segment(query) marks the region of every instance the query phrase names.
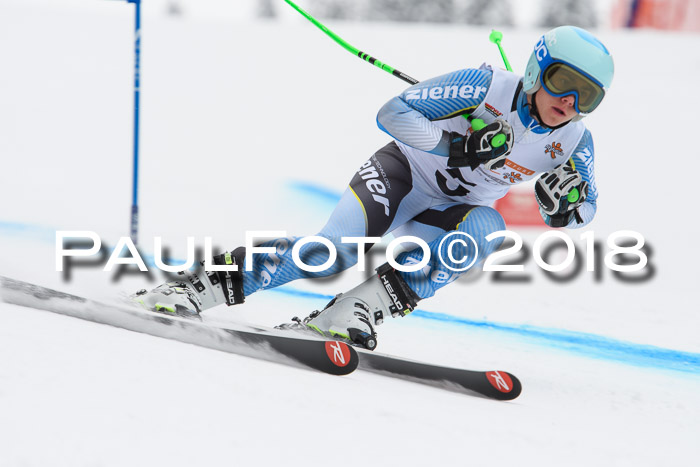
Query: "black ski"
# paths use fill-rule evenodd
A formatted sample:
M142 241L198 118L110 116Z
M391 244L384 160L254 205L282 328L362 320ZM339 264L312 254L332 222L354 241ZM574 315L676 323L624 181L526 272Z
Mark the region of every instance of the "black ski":
M224 328L197 321L148 312L134 307L107 304L29 283L0 276L0 301L56 313L160 337L250 357L312 369L335 375L347 375L357 368L359 359L355 349L342 342L292 336L282 331L257 327L253 328L242 326L234 328Z
M518 397L522 390L522 385L518 378L512 374L504 371L479 371L448 367L415 361L367 350L356 343L359 355L359 369L395 378L419 383L466 394L480 396L503 401L512 400ZM282 325L278 328L292 333L306 335L315 333L297 322Z
M522 388L521 382L513 375L504 371L477 371L446 367L407 360L396 357L365 351L361 351L359 369L388 376L464 393L482 396L498 400L511 400L516 398L520 395Z
M342 342L317 339L312 336L300 337L295 333L259 327L237 326L233 328L224 328L182 318L148 312L134 307L107 304L29 283L0 276L0 301L61 314L125 329L232 353L275 362L313 369L336 375L349 374L358 367L362 370L468 394L477 395L499 400L513 400L521 394L522 386L516 376L504 371L477 371L446 367L418 362L364 350L358 353L354 348Z

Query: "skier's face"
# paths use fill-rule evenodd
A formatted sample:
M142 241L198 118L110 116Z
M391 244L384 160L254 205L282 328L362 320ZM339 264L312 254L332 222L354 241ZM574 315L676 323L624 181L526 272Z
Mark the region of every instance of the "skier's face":
M536 106L543 124L549 127L555 127L564 123L575 117L577 113L574 106L576 98L572 95L561 97L556 97L552 96L541 87L535 94Z

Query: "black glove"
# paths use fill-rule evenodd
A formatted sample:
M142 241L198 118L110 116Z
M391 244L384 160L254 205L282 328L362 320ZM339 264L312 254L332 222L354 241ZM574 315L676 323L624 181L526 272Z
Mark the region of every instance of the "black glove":
M466 135L462 135L456 132L450 132L450 145L448 167L470 167L474 170L483 163L485 169L496 169L504 166L505 160L512 150L513 142L513 133L510 124L504 120L498 119L492 123L477 130L477 124L473 123L473 133Z
M542 212L550 216L547 224L553 227L566 227L575 216L578 223L584 222L578 212L578 208L584 203L588 194L588 183L582 179L581 174L567 164L563 164L552 171L544 173L535 183L535 195Z

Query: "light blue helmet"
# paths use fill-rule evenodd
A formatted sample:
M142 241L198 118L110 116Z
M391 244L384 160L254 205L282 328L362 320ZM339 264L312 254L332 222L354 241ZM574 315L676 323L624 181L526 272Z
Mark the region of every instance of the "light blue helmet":
M591 112L600 102L611 85L614 73L614 66L612 57L608 50L599 40L586 30L572 26L562 26L551 30L543 35L537 43L528 61L523 82L523 88L526 93L533 94L544 85L548 93L555 96L575 95L576 99L576 108L579 113L575 120L579 119ZM588 108L582 111L579 107L581 96L574 90L553 90L553 86L545 85L552 82L556 84L556 80L548 81L542 78L549 77L545 73L549 67L556 64L567 66L589 79L591 85L595 87L599 95L594 97L595 101L589 102Z

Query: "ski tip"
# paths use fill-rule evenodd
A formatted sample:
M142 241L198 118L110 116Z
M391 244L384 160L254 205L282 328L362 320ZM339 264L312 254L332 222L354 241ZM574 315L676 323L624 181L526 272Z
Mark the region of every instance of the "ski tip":
M325 367L327 372L336 375L346 375L353 372L357 367L359 363L359 357L355 349L343 342L337 341L326 341L325 344L326 356L329 364Z
M502 371L489 371L485 373L485 377L492 387L492 390L489 391L489 396L498 400L512 400L518 397L521 393L522 389L522 385L518 378L508 372Z

